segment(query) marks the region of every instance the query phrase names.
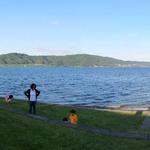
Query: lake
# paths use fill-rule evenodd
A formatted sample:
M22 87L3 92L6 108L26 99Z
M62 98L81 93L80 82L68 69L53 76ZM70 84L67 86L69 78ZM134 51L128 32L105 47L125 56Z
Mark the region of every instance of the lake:
M60 67L56 68L46 67L0 67L0 96L4 96L9 94L13 94L15 98L27 99L24 95L24 91L28 89L31 83L36 83L38 88L41 92L39 99L39 101L47 103L60 104L70 105L85 106L108 106L131 105L137 105L150 104L150 68L74 68Z

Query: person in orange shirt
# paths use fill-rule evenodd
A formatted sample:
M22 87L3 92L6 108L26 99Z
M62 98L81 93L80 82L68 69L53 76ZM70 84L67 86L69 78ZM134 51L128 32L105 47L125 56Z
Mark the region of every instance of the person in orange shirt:
M70 112L69 119L70 123L76 125L78 122L78 117L75 110L73 108Z

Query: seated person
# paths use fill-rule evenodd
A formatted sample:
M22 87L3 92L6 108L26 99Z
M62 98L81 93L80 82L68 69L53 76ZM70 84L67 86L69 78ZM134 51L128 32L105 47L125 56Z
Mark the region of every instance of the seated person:
M70 112L69 119L70 123L76 125L78 122L78 117L75 110L73 108Z
M64 122L68 122L68 119L69 118L65 117L61 120Z
M9 95L5 97L5 102L7 103L11 103L13 99L13 95Z

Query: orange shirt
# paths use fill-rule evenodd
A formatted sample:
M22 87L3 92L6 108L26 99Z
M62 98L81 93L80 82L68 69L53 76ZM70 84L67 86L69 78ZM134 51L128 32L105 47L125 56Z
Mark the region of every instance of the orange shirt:
M69 117L70 123L73 124L77 124L78 120L78 116L75 114L71 113Z

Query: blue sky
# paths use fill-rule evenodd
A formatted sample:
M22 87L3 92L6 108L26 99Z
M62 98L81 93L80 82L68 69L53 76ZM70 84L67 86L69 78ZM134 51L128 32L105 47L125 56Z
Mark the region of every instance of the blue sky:
M141 60L150 61L150 1L148 0L5 0L0 2L0 54L12 52L16 52L25 53L33 55L60 55L81 53L96 54L96 55L109 56L126 60Z

